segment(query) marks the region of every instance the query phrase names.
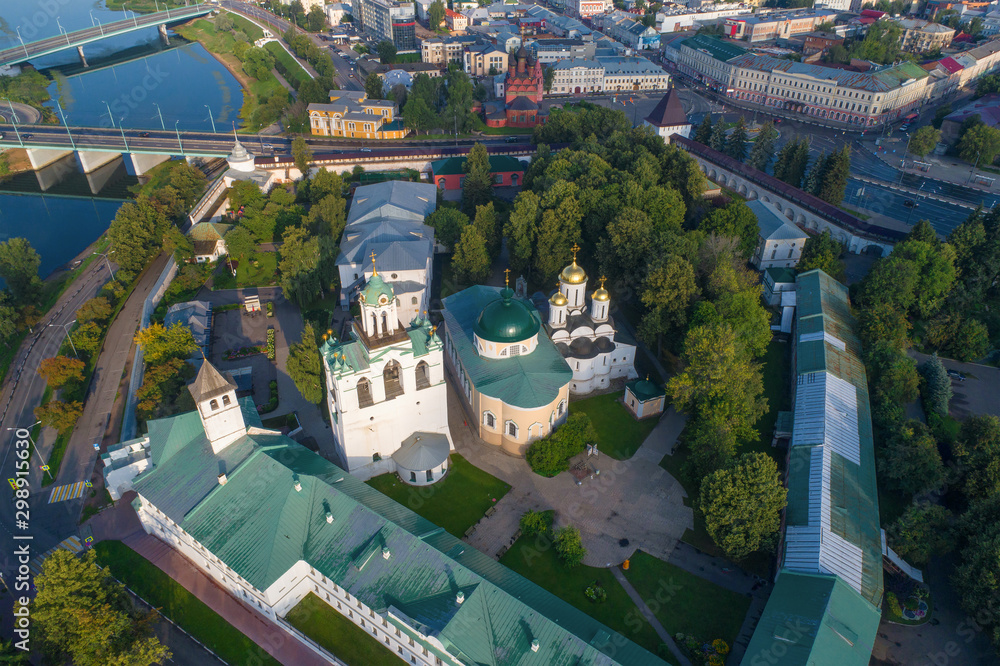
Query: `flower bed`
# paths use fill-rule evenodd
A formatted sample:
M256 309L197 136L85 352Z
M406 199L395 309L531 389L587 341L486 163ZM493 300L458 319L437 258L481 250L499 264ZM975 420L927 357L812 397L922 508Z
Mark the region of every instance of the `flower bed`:
M273 380L269 382L269 393L270 391L269 401L265 404L261 405L257 405L257 410L259 414L269 413L277 408L278 404L278 388L277 381Z
M266 335L266 351L268 359L273 361L276 359L275 342L275 332L273 328L268 328Z
M252 356L263 352L263 349L259 346L249 346L241 348L226 350L223 355L223 360L229 361L236 360Z
M908 594L898 595L894 592L887 592L885 599L885 610L890 621L902 624L916 625L925 623L930 619L929 588L924 585L918 584L913 586L912 591ZM899 600L900 596L904 597L901 604Z
M592 601L596 603L601 603L607 601L607 593L599 581L596 581L585 589L585 596Z
M269 317L273 317L273 303L271 302L267 302L266 305L266 316Z
M709 643L700 640L691 634L677 633L675 637L676 643L687 655L693 664L700 666L723 666L726 656L730 651L728 644L723 639L716 639Z

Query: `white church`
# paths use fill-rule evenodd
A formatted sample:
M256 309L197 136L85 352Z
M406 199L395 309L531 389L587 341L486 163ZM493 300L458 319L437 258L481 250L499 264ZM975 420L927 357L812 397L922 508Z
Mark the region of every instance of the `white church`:
M373 267L373 274L359 294L360 316L354 319L350 341L327 337L320 349L326 374L327 398L335 445L351 474L363 479L395 470L403 481L415 485L425 485L441 479L447 471L449 453L453 448L447 417L447 400L441 340L428 320L418 314L407 327L399 319L398 301L392 285Z
M601 278L599 287L591 294L589 309L587 305L587 287L588 277L584 269L577 264L576 257L579 247L573 244L573 262L562 270L559 276L558 288L550 298L547 331L573 372L569 391L574 394L586 394L598 389L607 389L614 379L633 379L638 376L634 368L636 344L632 338L616 328L610 313L610 294L604 287L605 278Z

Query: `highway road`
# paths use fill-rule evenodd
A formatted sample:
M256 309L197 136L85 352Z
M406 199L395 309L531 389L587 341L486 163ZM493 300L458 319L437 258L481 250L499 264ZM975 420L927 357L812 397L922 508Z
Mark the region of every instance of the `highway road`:
M145 15L133 14L130 18L86 28L69 33L63 32L59 35L27 43L22 42L17 46L0 51L0 66L24 61L58 51L101 39L107 35L120 34L142 28L153 27L166 23L184 20L213 11L213 5L199 4Z

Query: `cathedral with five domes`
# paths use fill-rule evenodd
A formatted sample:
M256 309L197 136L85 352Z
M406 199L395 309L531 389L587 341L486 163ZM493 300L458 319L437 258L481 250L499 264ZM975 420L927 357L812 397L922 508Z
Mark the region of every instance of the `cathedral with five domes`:
M604 287L605 278L600 278L600 286L590 295L590 307L586 306L588 275L576 262L578 247L573 245L573 262L560 273L557 289L548 300L547 332L574 374L569 389L573 394L586 394L596 390L609 388L612 380L619 378L629 380L638 377L634 367L636 342L622 331L617 330L610 314L610 294Z

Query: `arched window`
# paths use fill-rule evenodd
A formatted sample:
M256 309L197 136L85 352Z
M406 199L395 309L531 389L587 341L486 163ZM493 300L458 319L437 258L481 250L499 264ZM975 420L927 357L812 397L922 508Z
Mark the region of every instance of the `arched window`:
M522 348L520 344L514 344L509 347L509 356L517 356L521 354Z
M514 421L510 420L506 422L505 426L506 433L511 437L516 439L518 436L518 426Z
M560 417L565 413L566 409L566 401L564 400L559 403L558 408L557 415Z
M430 387L429 365L424 361L420 361L417 365L415 371L417 390L425 389Z
M384 387L385 387L386 400L392 399L404 393L401 381L401 367L398 361L392 360L385 367L383 374Z
M218 410L219 408L219 404L217 400L213 399L210 402L210 407L212 411Z
M364 408L374 404L372 395L370 381L366 378L361 378L358 382L357 387L359 407Z
M378 335L378 324L377 315L373 312L371 316L372 320L372 329L371 333L373 337Z
M418 305L418 298L415 296L411 298L411 305Z
M230 395L224 395L222 398L222 402L223 406L228 406L231 404L231 400L229 396Z
M486 411L483 414L483 424L490 428L496 428L496 417L492 412Z
M387 335L388 331L388 316L386 312L383 312L381 317L382 327L382 333Z

